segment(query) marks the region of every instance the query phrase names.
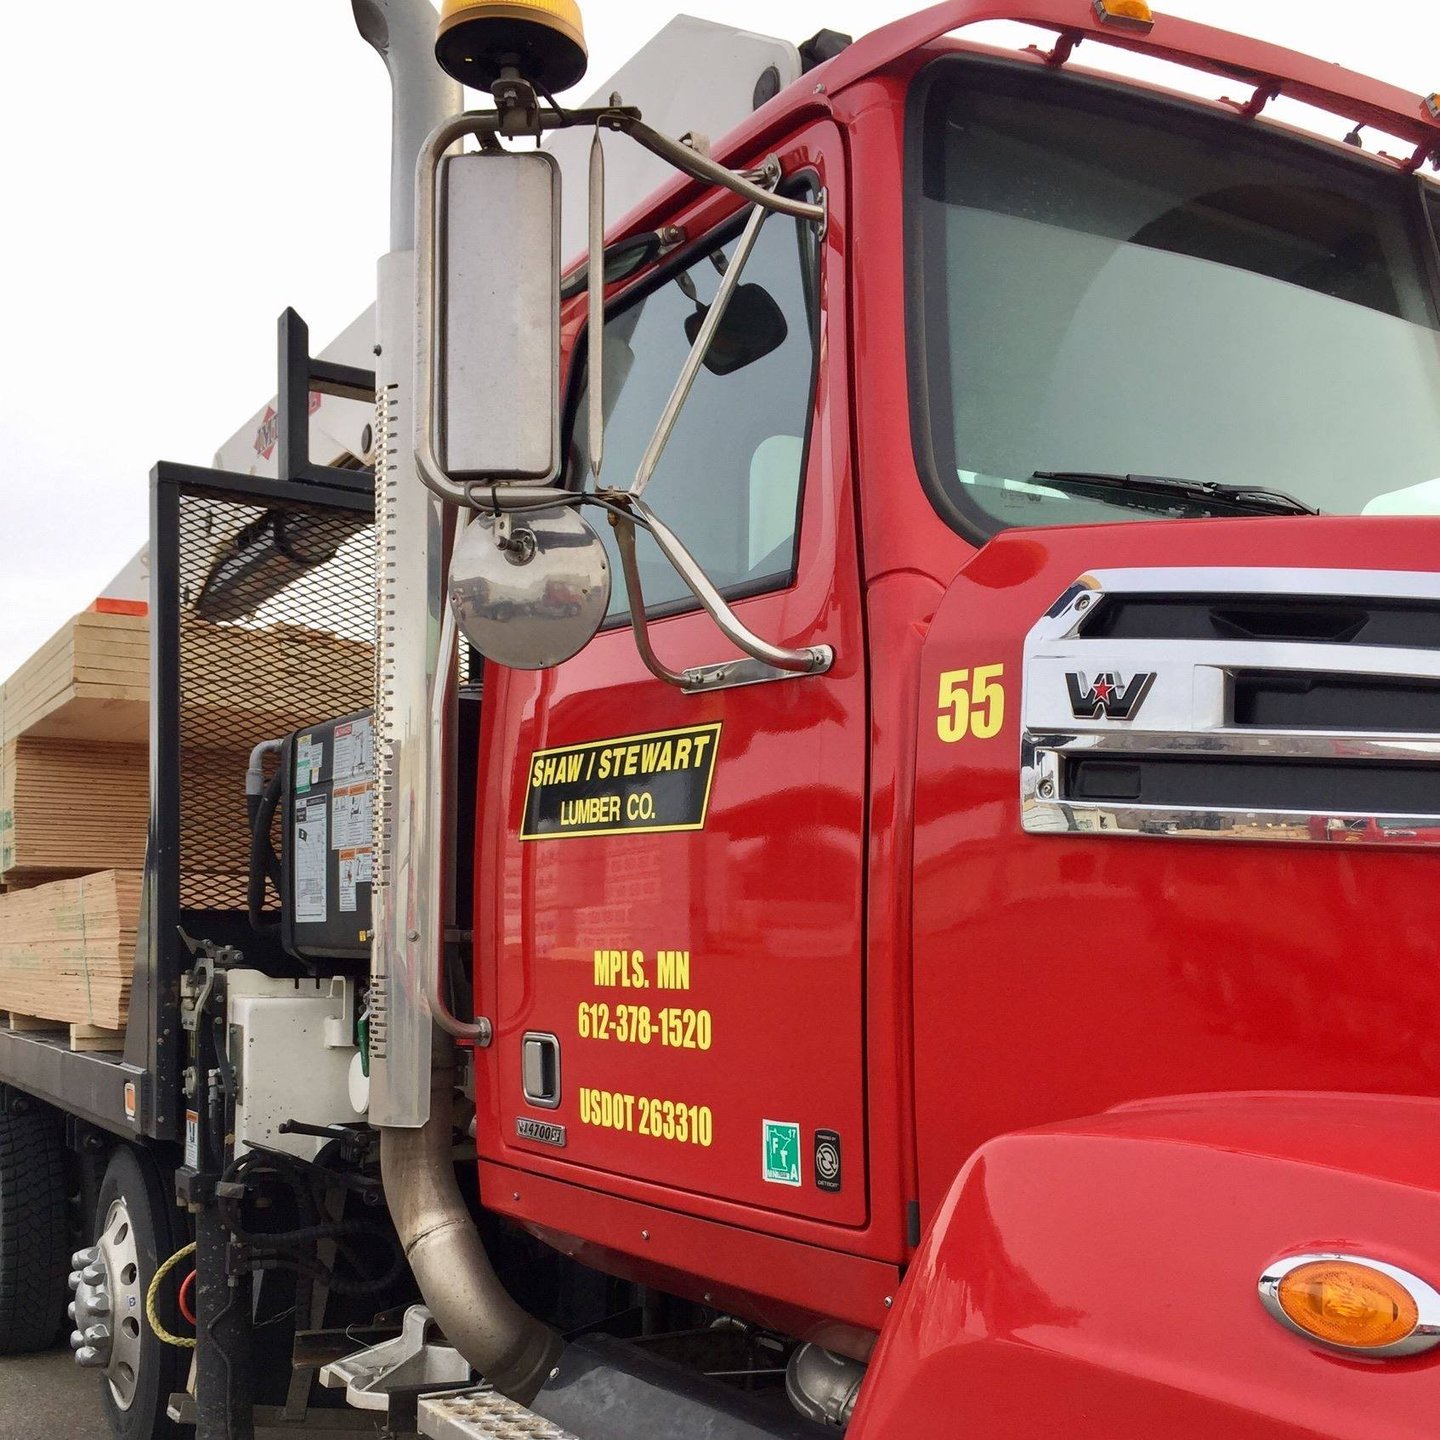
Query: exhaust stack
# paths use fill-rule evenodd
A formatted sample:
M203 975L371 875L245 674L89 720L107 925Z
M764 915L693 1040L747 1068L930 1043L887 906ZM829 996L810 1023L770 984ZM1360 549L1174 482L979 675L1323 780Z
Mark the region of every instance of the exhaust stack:
M428 0L352 0L352 11L361 36L380 54L389 72L392 94L392 123L390 211L390 243L392 252L414 249L414 175L416 159L427 136L444 119L463 108L463 89L443 73L435 61L436 13Z
M561 1339L514 1304L495 1275L456 1183L452 1149L454 1053L450 1038L436 1030L425 995L443 940L441 827L433 822L444 743L430 741L430 704L438 670L452 658L439 655L448 543L454 524L417 476L413 457L415 164L424 140L444 119L463 108L463 89L443 75L433 59L437 14L427 0L351 0L357 27L386 63L392 84L391 251L380 261L377 297L376 539L378 565L377 717L378 765L373 949L370 1000L371 1122L382 1130L382 1171L388 1206L426 1303L451 1344L502 1393L523 1402L531 1399L561 1355Z

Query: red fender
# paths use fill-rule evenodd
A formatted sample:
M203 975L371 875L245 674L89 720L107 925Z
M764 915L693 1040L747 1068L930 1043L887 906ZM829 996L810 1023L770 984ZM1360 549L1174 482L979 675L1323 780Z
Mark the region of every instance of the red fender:
M1260 1306L1256 1283L1269 1262L1289 1253L1339 1251L1388 1262L1440 1286L1440 1100L1280 1092L1167 1098L999 1138L982 1147L956 1178L906 1278L864 1384L849 1440L889 1440L902 1435L964 1434L966 1440L1158 1440L1432 1440L1440 1430L1440 1349L1402 1360L1365 1360L1324 1350L1282 1327Z

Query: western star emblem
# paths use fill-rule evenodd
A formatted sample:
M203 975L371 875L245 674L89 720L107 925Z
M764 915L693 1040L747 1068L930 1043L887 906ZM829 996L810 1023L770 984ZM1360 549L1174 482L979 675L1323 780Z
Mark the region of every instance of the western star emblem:
M1106 719L1120 721L1132 720L1147 696L1156 678L1155 672L1134 673L1126 682L1117 672L1099 672L1091 682L1085 673L1069 672L1066 678L1073 714L1080 719Z

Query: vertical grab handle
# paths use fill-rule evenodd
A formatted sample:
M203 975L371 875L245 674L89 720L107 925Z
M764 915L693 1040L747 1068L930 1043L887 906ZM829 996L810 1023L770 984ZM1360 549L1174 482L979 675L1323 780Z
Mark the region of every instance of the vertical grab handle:
M438 653L430 697L428 743L425 770L428 795L426 849L431 862L425 873L425 892L420 900L426 912L411 934L421 938L426 950L417 971L423 978L425 1003L436 1023L452 1036L484 1046L489 1044L493 1033L490 1019L478 1016L473 1022L462 1021L451 1011L446 993L444 968L443 879L449 868L444 862L445 840L446 725L454 695L458 629L448 597L443 603Z

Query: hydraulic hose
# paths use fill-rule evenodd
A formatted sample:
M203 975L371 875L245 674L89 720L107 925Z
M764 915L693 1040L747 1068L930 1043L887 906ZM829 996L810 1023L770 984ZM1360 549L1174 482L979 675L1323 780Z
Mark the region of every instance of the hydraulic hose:
M274 885L277 895L281 892L281 869L270 840L273 816L283 788L283 771L278 770L258 796L246 794L251 831L247 893L247 906L250 925L257 934L271 936L279 933L279 924L264 917L267 881Z

